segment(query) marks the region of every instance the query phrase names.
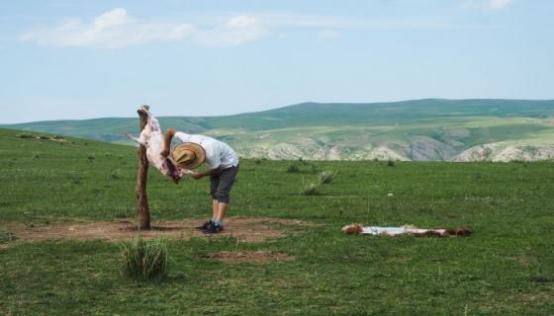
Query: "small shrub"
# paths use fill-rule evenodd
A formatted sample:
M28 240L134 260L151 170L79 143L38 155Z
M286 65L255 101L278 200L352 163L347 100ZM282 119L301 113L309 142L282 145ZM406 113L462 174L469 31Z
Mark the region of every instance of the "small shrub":
M32 157L35 159L39 159L40 157L40 155L38 154L36 154Z
M16 240L18 238L13 233L8 231L0 230L0 244L5 243Z
M336 174L336 172L326 171L322 171L324 172L319 173L319 179L321 184L327 184L332 182Z
M163 240L154 240L146 241L139 237L129 242L125 242L121 244L121 252L123 260L122 271L123 275L138 281L143 280L160 280L167 276L169 268L169 261L167 245Z
M122 176L121 170L120 169L116 169L111 172L111 178L114 179L120 179Z
M306 165L309 163L307 162L301 157L299 157L298 160L298 162L304 165Z
M45 136L42 135L38 136L39 139L44 140L49 140L52 139L48 136Z
M91 155L87 157L87 158L89 162L93 162L95 160L95 156Z
M19 134L17 135L16 136L16 137L25 139L34 138L34 136L29 134Z
M80 185L82 181L81 181L82 179L80 175L77 175L75 174L70 176L71 183L75 185Z
M303 187L303 189L302 194L310 196L311 195L315 195L319 194L319 185L315 183L309 183Z
M288 173L298 173L300 171L298 166L296 165L289 165L289 166L287 170Z
M528 162L520 159L516 159L514 160L509 161L512 163L525 164Z
M261 164L262 160L261 162L261 159L258 159L254 160L254 163L257 165Z
M395 165L395 161L391 160L388 160L387 162L387 166L392 167L396 166Z

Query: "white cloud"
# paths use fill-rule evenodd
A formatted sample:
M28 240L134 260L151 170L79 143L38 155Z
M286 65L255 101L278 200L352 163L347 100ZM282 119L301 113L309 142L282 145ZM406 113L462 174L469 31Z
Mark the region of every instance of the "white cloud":
M513 0L466 0L463 6L466 8L470 9L491 10L500 10L504 9L508 7L512 4Z
M223 25L203 30L187 23L174 23L140 20L129 15L125 9L117 8L106 12L94 18L92 22L86 23L79 19L69 19L57 26L36 30L28 31L22 34L20 38L23 42L28 42L47 46L116 48L158 42L165 42L189 39L203 44L217 46L233 46L255 41L263 37L267 32L256 17L244 15L230 17Z
M489 5L490 8L493 9L503 9L509 6L512 2L512 0L490 0Z
M437 29L447 29L476 28L470 25L456 25L444 20L422 19L423 20L367 19L344 16L326 16L304 15L289 13L263 13L244 15L211 16L201 18L196 22L202 22L200 27L191 23L155 21L131 17L124 8L117 8L101 14L88 23L77 18L69 19L57 25L28 31L20 36L21 41L46 46L116 48L152 43L188 40L200 45L213 46L235 46L257 41L269 36L279 37L284 31L292 29L314 29L317 39L333 39L339 37L345 30ZM491 7L498 8L508 5L511 0L467 0L475 4L479 1L486 1Z
M190 36L195 32L195 28L191 25L182 23L167 23L143 21L134 18L128 15L126 10L121 8L117 8L106 12L98 16L90 23L84 23L79 19L70 19L57 26L43 29L25 32L21 37L21 41L35 43L39 45L116 48L147 43L179 40Z
M262 25L257 17L245 15L239 15L241 16L230 17L224 25L211 30L203 31L198 31L195 36L197 40L206 45L213 46L234 46L255 41L264 37L269 31Z

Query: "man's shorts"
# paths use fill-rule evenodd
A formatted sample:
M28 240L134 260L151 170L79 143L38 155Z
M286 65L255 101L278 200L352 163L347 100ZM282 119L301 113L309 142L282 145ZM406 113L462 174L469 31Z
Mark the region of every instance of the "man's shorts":
M237 174L239 169L239 166L223 169L219 175L210 177L211 183L210 189L210 193L213 199L219 202L224 203L229 203L230 199L229 194L234 183Z

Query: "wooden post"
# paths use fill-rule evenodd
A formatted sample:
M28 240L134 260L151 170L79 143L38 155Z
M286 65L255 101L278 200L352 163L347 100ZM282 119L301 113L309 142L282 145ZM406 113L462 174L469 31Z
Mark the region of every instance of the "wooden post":
M136 189L137 205L137 210L139 222L139 229L150 229L150 215L147 194L147 179L149 163L147 159L146 152L146 147L143 145L139 145L138 153L138 157L139 163L138 168ZM140 110L138 112L140 119L140 123L139 127L141 132L147 124L147 115ZM144 106L147 108L149 106Z

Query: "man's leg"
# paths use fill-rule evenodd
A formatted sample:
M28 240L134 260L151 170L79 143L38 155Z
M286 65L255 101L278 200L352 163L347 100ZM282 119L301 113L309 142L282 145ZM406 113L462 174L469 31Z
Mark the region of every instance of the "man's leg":
M218 201L215 194L216 194L217 188L219 184L219 177L215 177L213 176L211 177L210 178L210 194L212 198L212 217L207 222L200 226L196 227L197 229L204 230L208 229L210 225L212 225L215 219L217 218L218 214Z
M238 172L238 167L233 167L228 169L225 169L219 177L219 180L215 191L212 196L216 200L217 204L217 210L215 214L214 222L218 229L214 229L213 232L221 231L223 227L223 221L227 211L229 207L229 200L230 202L229 194L234 183L236 175Z
M226 212L228 209L229 203L219 202L217 204L217 212L214 218L219 222L223 222Z
M221 177L219 176L211 176L210 179L210 194L212 198L212 215L211 219L212 221L216 219L218 214L218 206L217 191L220 184Z
M217 218L218 218L219 211L218 210L219 203L217 199L212 199L212 217L211 219L213 220Z

